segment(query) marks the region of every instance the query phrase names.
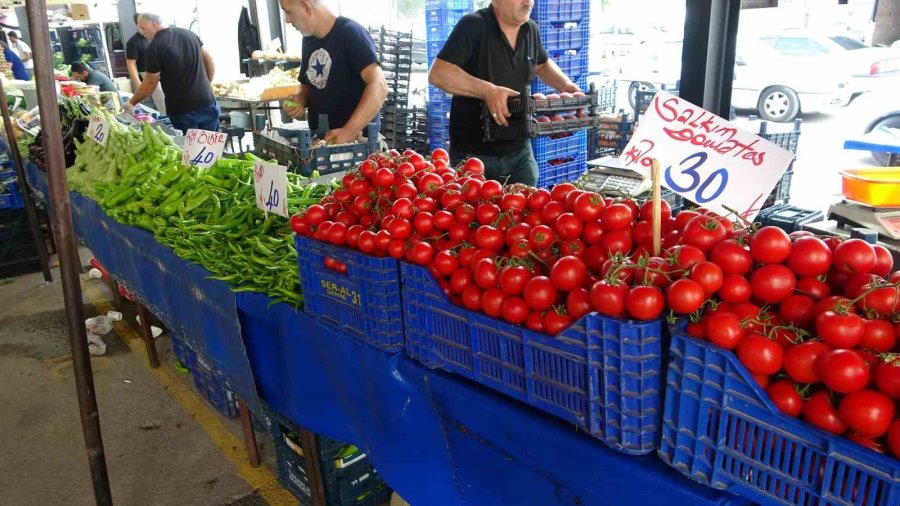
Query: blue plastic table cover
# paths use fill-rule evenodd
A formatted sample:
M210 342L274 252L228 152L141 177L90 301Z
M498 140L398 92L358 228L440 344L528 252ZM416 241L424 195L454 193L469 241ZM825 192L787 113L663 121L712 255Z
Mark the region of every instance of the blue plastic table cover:
M106 215L96 202L77 192L70 192L74 233L92 252L110 274L133 294L174 333L196 351L208 367L223 374L229 384L252 410L260 410L259 401L249 361L242 341L235 294L227 283L208 278L212 275L201 266L178 257L170 247L161 244L146 230L121 224ZM29 163L27 174L37 192L46 192L46 174Z
M243 335L261 398L274 411L306 429L356 444L364 449L387 482L414 506L433 505L701 505L748 504L745 500L696 484L665 464L654 454L638 458L618 453L563 422L459 377L427 369L402 354L389 355L284 304L269 306L270 299L260 294L240 293L237 300Z

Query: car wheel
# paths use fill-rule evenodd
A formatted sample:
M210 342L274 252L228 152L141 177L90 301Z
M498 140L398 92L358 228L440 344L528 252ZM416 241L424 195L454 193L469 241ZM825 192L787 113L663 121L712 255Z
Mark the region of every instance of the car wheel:
M884 119L872 126L872 128L865 133L877 130L883 127L900 129L900 116L892 116ZM871 151L871 156L879 167L887 167L890 161L890 153Z
M646 82L633 82L629 85L628 92L628 100L630 105L632 109L636 110L637 106L637 91L643 91L654 90L655 88L652 83Z
M757 108L760 115L764 120L776 122L788 122L793 120L800 113L800 103L799 98L796 93L792 89L782 86L774 86L764 90L759 99Z

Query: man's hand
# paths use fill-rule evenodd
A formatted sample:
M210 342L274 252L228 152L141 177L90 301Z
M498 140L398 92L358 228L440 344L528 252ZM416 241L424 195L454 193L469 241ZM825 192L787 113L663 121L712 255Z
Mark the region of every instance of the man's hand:
M291 118L300 120L305 118L306 114L305 104L302 103L299 96L295 94L287 98L284 102L284 110Z
M127 114L133 114L135 107L130 101L126 101L123 105L123 112Z
M566 92L573 93L577 92L582 91L576 84L570 81L564 87L559 90L561 92Z
M356 141L362 132L358 131L354 132L346 127L342 128L334 129L326 133L324 140L329 144L335 145L346 144Z
M511 89L504 87L493 85L491 89L485 96L484 100L492 117L497 124L504 127L509 125L508 120L511 115L508 107L507 98L519 96L519 93Z

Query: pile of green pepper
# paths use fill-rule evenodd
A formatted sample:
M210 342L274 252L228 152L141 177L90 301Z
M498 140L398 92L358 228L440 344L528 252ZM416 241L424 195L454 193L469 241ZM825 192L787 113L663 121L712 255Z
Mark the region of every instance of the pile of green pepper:
M229 283L235 291L255 291L265 293L277 301L301 306L302 298L291 228L288 219L271 213L266 215L256 206L252 172L255 158L249 155L244 159L221 159L208 169L181 166L181 149L158 137L167 135L155 128L145 125L139 134L144 142L119 148L126 154L112 153L100 146L79 150L78 174L93 174L78 180L76 188L81 190L88 180L95 182L89 195L95 198L108 215L119 222L144 228L152 232L159 242L171 247L179 257L199 263L211 273L213 278ZM317 202L332 191L332 185L305 182L302 176L288 173L288 208L295 213ZM103 180L115 173L118 177L110 181Z

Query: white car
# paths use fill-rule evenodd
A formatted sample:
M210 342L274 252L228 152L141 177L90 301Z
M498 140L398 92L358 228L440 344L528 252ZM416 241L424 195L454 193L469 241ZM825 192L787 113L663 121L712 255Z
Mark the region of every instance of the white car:
M738 41L732 96L732 106L737 109L755 109L763 120L779 122L791 122L798 114L820 112L831 107L847 105L852 95L847 76L839 70L820 66L813 62L787 61L759 42L751 39ZM636 91L642 89L673 88L680 78L683 42L679 40L656 44L646 44L632 52L631 57L624 63L618 81L629 83L629 101L634 107Z

